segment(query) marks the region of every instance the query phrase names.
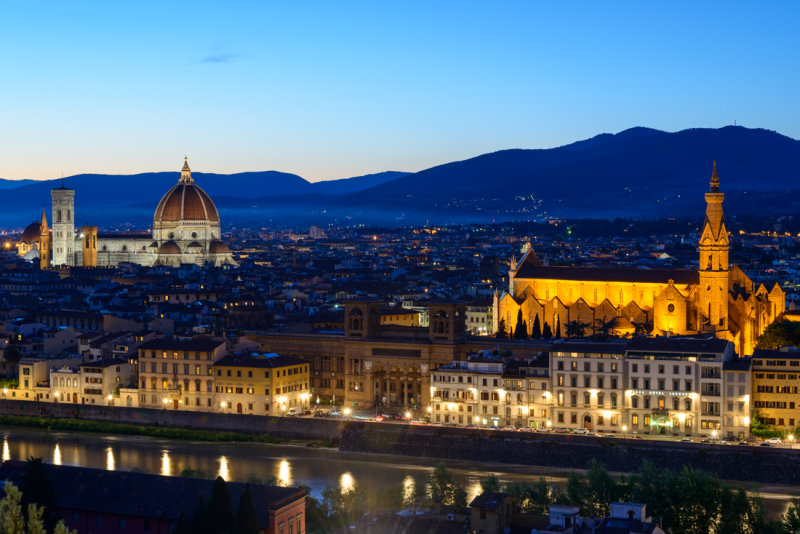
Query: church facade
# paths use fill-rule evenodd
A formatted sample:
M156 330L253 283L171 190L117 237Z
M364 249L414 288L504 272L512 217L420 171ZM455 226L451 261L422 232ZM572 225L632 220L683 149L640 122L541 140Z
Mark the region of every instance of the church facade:
M166 193L158 204L154 215L152 235L99 234L96 226L81 226L79 232L75 225L75 190L63 186L52 190L52 231L48 226L44 211L40 223L32 223L25 231L18 249L21 255L30 256L37 251L41 267L46 268L64 266L114 266L124 262L147 266L193 264L202 265L208 263L218 266L235 263L230 250L222 241L219 214L210 197L194 181L186 159L178 183Z
M501 319L508 327L515 328L520 310L530 333L537 318L542 328L546 324L554 335L563 337L575 334L575 325L586 334L606 332L612 335L628 336L638 332L653 335L685 335L710 333L734 343L740 356L752 354L757 339L767 326L777 319L785 310L785 294L776 282L770 289L762 284L756 285L739 267L729 265L729 240L722 207L724 195L719 189L719 179L715 163L706 200L706 213L698 244L699 256L699 270L568 267L543 266L532 250L528 250L519 262L512 261L508 291L495 297L495 332Z

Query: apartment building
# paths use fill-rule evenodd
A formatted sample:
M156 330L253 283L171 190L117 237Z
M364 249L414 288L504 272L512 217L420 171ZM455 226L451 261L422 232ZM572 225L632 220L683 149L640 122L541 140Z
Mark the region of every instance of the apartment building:
M216 409L223 412L281 416L286 415L297 415L310 408L309 365L305 360L271 353L251 353L243 355L228 355L213 364L213 369L215 400L214 405Z
M226 355L226 344L224 340L205 337L197 337L189 339L155 339L142 343L138 349L139 381L140 391L139 406L146 408L157 408L202 411L214 411L214 395L212 365Z
M800 423L800 399L798 395L798 377L800 377L800 351L755 350L751 360L752 370L752 386L753 410L762 421L778 430L793 431Z

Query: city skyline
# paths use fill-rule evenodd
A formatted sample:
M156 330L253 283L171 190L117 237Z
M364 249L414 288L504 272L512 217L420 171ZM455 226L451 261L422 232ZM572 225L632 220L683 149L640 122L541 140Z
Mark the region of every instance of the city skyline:
M798 39L790 25L799 7L788 2L756 7L744 4L695 6L687 3L662 10L635 5L546 7L510 3L499 9L474 3L442 6L312 5L242 5L221 11L210 4L143 5L102 11L89 4L10 6L0 39L12 53L5 64L12 82L5 87L8 108L0 141L5 148L0 177L11 179L50 179L82 173L128 174L173 169L176 158L188 153L198 168L223 173L273 169L294 173L314 182L389 170L414 171L500 149L556 147L603 132L615 133L637 125L669 131L734 124L771 129L797 139L800 129L792 119L800 110L794 96L800 79L794 55Z

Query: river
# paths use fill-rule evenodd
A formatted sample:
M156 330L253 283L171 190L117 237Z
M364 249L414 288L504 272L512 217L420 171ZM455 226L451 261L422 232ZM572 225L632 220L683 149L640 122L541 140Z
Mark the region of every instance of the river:
M346 491L356 483L371 491L379 488L402 485L405 493L413 492L414 484L422 483L437 461L429 458L341 452L335 449L311 448L302 445L242 443L215 443L160 439L136 436L124 436L0 426L3 460L25 460L31 457L42 457L48 463L125 471L135 471L172 476L191 470L209 477L219 475L229 481L268 480L274 477L282 485L304 485L309 487L312 495L319 497L326 486L338 486ZM534 481L541 475L556 486L562 487L570 470L554 468L448 460L446 464L458 482L462 483L470 499L480 492L480 481L493 473L503 482ZM773 517L782 513L791 498L800 496L800 487L762 484L755 485L764 496L768 514Z

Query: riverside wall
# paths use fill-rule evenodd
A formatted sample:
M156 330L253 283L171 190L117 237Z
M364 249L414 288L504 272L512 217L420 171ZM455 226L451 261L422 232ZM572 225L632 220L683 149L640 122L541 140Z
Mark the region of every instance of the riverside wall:
M731 445L723 445L594 437L573 435L363 422L314 418L272 417L232 414L43 403L8 400L0 400L0 414L79 419L206 430L263 433L286 439L326 440L338 443L341 451L390 454L432 458L584 469L591 459L596 459L611 471L626 472L636 471L646 460L661 468L681 469L684 465L714 473L722 479L768 483L800 485L800 450Z

